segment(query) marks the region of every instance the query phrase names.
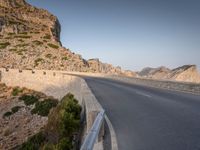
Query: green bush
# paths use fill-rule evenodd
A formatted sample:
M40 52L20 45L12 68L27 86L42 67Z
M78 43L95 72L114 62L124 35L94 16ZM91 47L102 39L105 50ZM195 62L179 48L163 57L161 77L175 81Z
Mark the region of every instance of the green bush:
M59 47L59 46L49 43L47 45L52 48L58 49Z
M11 116L13 113L9 111L5 113L4 112L3 118Z
M52 54L46 54L45 57L50 59L52 56Z
M9 49L10 52L16 52L18 50L16 49Z
M70 140L66 138L61 138L63 139L59 140L59 142L56 146L56 150L69 150L73 149L73 147Z
M29 33L25 32L22 32L20 33L19 34L27 35Z
M57 106L58 102L57 100L53 99L47 99L43 101L40 101L36 102L35 107L31 112L33 114L37 114L41 116L48 116L50 109L56 106Z
M4 42L6 43L0 43L0 49L3 49L10 45L10 43L8 42Z
M76 99L75 100L72 94L68 94L64 97L63 97L61 101L58 105L49 115L48 123L46 127L47 131L54 135L58 135L58 137L67 137L71 138L73 134L73 133L78 132L80 125L80 117L81 107L78 103Z
M14 47L25 47L30 45L27 43L23 43L25 44L19 44Z
M9 32L8 35L15 35L15 33Z
M20 24L22 24L20 22L12 20L9 20L9 24L13 25Z
M38 102L38 97L37 97L33 95L24 95L22 96L18 99L24 101L25 105L31 105L37 102Z
M15 87L12 92L13 97L14 96L16 96L20 93L24 91L18 87Z
M16 106L11 109L13 114L17 112L18 112L21 107L22 106Z
M68 60L68 57L64 56L66 57L62 57L62 60Z
M48 99L41 102L37 102L35 106L35 112L36 110L39 112L46 115L49 110L50 107L55 106L48 116L48 122L43 132L41 134L41 132L32 137L28 139L28 141L21 146L19 150L67 150L71 150L75 147L73 147L73 141L72 143L74 133L78 132L79 131L80 123L80 117L81 107L78 103L77 101L72 94L68 94L64 97L63 97L59 104L57 106L57 101ZM44 112L42 111L45 110Z
M39 150L41 145L45 142L45 137L43 133L41 132L38 133L30 138L29 138L27 142L26 142L20 146L19 150Z
M44 59L42 58L37 58L34 62L36 67L37 66L38 66L40 62L44 62Z
M43 43L43 42L36 40L32 42L37 45L42 45Z
M51 39L51 36L48 34L47 34L42 38L47 39Z

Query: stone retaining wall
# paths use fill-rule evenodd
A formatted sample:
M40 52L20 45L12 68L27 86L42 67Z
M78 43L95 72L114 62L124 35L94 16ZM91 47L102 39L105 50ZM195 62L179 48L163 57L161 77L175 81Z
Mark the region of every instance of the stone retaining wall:
M56 97L54 98L60 99L69 92L75 95L75 97L84 108L85 106L86 120L86 134L85 132L86 135L91 128L91 126L92 126L97 114L102 108L101 106L96 99L87 85L87 83L81 78L72 75L68 75L68 72L63 71L41 70L27 70L9 69L7 70L3 68L0 68L0 82L4 83L8 86L15 86L24 87L45 93L46 95ZM103 149L102 139L99 143L95 144L96 149L101 150L99 149ZM102 135L103 137L103 133L102 131Z

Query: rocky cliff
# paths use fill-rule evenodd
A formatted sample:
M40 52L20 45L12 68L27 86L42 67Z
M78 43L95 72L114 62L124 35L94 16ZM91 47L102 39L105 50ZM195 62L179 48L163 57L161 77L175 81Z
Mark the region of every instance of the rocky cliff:
M144 68L141 72L137 73L142 77L154 79L172 80L177 81L189 82L200 83L200 75L196 66L197 65L186 65L179 67L172 70L171 70L165 67L153 68Z
M131 74L130 71L124 71L118 67L114 67L110 64L106 64L94 59L87 61L79 55L72 52L68 49L62 47L60 40L60 35L61 27L57 17L56 17L45 10L34 7L29 4L24 0L0 0L0 67L16 68L27 69L48 69L72 71L91 72L105 73L114 74L133 75L134 73Z

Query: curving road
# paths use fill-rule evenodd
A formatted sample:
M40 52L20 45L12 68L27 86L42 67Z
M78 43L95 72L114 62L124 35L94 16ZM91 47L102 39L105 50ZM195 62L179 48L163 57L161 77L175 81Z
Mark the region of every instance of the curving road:
M84 77L89 86L92 90L94 94L101 104L106 111L108 116L111 121L116 133L118 142L119 150L200 150L200 96L178 92L169 91L167 90L159 89L136 85L124 83L118 81L96 78L88 77Z

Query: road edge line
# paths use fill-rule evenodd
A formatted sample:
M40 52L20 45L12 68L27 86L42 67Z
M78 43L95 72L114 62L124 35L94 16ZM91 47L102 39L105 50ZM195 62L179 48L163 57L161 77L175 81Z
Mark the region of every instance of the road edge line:
M107 116L108 115L105 115L105 119L107 123L110 133L111 137L111 144L112 150L118 150L118 145L115 131L113 127L111 122Z

